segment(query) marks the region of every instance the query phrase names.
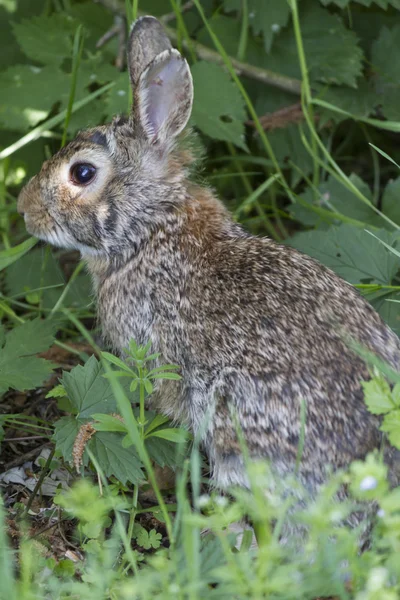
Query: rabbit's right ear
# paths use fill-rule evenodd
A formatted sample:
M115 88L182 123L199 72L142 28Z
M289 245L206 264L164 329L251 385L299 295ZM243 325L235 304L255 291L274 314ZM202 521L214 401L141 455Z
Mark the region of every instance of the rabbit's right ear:
M133 25L129 37L127 55L128 53L128 64L131 82L133 89L135 89L141 74L145 69L154 59L158 55L164 51L172 48L171 43L160 22L155 18L151 16L145 16L136 20Z

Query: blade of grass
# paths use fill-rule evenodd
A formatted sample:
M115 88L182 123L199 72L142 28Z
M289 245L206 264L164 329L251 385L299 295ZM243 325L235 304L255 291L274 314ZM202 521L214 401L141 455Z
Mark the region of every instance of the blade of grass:
M61 147L64 147L67 139L67 133L72 111L76 90L78 71L83 50L84 40L82 33L83 29L82 25L79 25L76 31L73 44L72 63L71 83L68 103L65 116L64 127L61 144Z
M28 252L32 248L37 244L39 240L33 237L31 237L26 240L20 244L11 248L4 250L0 252L0 271L4 269L16 261Z
M240 214L248 208L252 206L259 197L267 190L268 190L275 181L279 180L280 176L277 172L276 174L272 175L252 192L241 204L236 210L234 214L235 217L238 218ZM274 237L276 237L276 233L274 233Z
M240 16L241 18L241 30L238 49L237 58L239 61L243 61L245 58L247 49L249 20L248 13L248 0L242 0L241 5L242 3Z
M292 17L296 43L298 56L302 78L302 88L304 92L304 96L305 100L303 110L306 110L310 121L314 122L314 118L311 89L309 78L301 31L300 23L297 5L297 0L289 0L289 4L292 12ZM318 147L315 139L312 137L313 174L313 182L315 187L318 187L319 183Z
M345 116L352 119L383 130L395 132L397 133L400 132L400 122L396 121L383 121L376 119L357 116L328 102L317 98L312 98L312 104L326 108L332 111Z
M373 149L400 169L400 165L393 160L389 155L382 150L378 148L378 147L371 143L368 144L373 148Z
M57 311L59 311L62 304L72 285L80 273L84 269L85 264L82 260L77 266L71 276L61 295L52 309L48 317L50 320L54 316Z

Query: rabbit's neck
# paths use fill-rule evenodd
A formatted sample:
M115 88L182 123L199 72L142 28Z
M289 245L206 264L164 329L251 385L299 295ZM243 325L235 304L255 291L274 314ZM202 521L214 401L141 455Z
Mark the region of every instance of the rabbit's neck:
M93 278L98 301L98 313L103 333L113 347L118 350L126 347L130 339L134 339L138 344L151 341L156 352L164 352L162 346L165 340L158 339L160 331L159 320L163 318L172 323L185 301L185 288L194 270L198 268L198 261L206 260L210 250L224 238L231 237L237 238L246 235L231 219L222 204L206 189L194 188L188 196L188 201L178 207L175 213L169 215L169 223L154 230L148 240L132 253L118 258L118 266L114 259L96 257L87 257L87 263Z

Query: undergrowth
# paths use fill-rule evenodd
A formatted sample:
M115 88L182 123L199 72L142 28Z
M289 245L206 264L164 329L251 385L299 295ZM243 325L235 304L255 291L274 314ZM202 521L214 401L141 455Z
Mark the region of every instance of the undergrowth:
M39 170L41 163L82 129L110 120L117 113L128 113L132 99L120 44L126 25L142 13L159 16L174 43L189 60L196 90L191 125L197 132L197 153L204 158L194 176L212 185L234 215L251 233L270 236L318 259L360 290L395 332L400 333L400 172L400 109L399 96L400 0L169 0L81 0L0 0L0 271L0 378L2 451L0 553L0 598L30 600L41 598L118 599L286 598L307 599L332 596L360 600L391 600L400 597L400 489L390 490L379 452L349 466L348 472L334 473L315 500L308 502L293 477L279 483L265 496L271 474L267 464L251 462L247 466L251 490L234 490L223 496L207 487L207 470L198 440L146 407L155 379L179 377L176 364L151 370L152 347L138 347L132 339L124 361L100 349L90 282L77 253L53 250L28 237L15 207L20 186ZM400 449L400 376L369 356L373 378L364 384L366 404L371 412L382 416L382 429L392 444ZM359 552L361 531L343 526L346 516L368 500L378 507L365 552ZM238 537L228 526L245 518L254 523L259 547L254 549L251 529ZM343 484L349 489L349 499L339 504L334 497ZM301 541L295 533L278 540L287 528L304 531ZM103 38L112 26L117 36Z

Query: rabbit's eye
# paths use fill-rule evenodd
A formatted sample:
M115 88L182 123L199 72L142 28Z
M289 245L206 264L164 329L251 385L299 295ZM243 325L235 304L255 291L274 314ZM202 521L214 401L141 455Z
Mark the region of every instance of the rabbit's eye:
M78 185L86 185L92 181L96 174L96 168L92 165L88 163L77 163L71 167L70 171L70 175L73 182Z

